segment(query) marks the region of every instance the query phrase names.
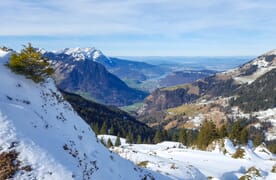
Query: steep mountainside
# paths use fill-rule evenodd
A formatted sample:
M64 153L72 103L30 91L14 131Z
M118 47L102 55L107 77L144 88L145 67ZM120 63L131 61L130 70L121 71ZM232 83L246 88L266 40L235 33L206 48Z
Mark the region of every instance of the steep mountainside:
M179 106L183 104L193 102L198 99L203 97L209 99L213 97L220 96L228 96L232 94L232 92L241 85L235 81L230 75L220 74L215 74L217 75L210 76L203 79L198 80L192 83L157 89L150 94L144 101L144 104L142 108L139 112L140 115L143 116L153 111L157 111L170 108Z
M243 86L236 90L235 94L238 96L232 100L231 103L232 106L239 106L243 111L248 112L253 112L267 109L276 107L276 68L271 70L263 75L257 78L255 81L248 85L247 84Z
M113 106L107 106L99 104L89 100L87 100L78 95L62 91L64 98L71 104L74 109L89 125L93 127L96 133L101 133L99 132L104 123L106 125L108 130L112 128L115 130L113 132L109 132L115 135L120 134L121 137L126 137L129 132L136 138L139 134L143 140L149 137L153 138L154 134L154 130L150 128L145 124L138 121L127 113Z
M144 92L130 88L124 82L114 75L107 71L105 67L101 64L91 60L89 58L91 54L87 55L81 54L75 54L71 52L73 54L69 54L67 51L53 53L49 52L45 52L44 56L48 58L52 61L52 65L55 69L55 75L54 77L59 88L65 91L73 92L94 100L101 103L111 105L122 106L132 104L141 101L147 94ZM92 57L102 57L96 51Z
M0 177L3 179L9 178L18 179L165 179L164 177L155 173L142 169L112 153L99 143L94 133L89 126L85 123L65 100L56 88L52 80L50 79L43 83L37 84L23 76L14 74L3 64L7 62L9 54L0 50L0 78L1 82L0 95L0 147L1 166Z
M258 78L262 76L271 70L276 68L276 51L271 51L243 65L238 68L225 72L214 75L192 83L170 87L158 89L149 96L145 100L143 112L153 109L160 110L175 107L183 104L192 102L199 98L210 98L220 96L224 96L226 97L235 94L235 90L237 90L240 86L242 89L246 86L248 86ZM172 100L178 98L178 101ZM169 103L174 102L176 103Z
M149 64L142 62L128 61L130 60L109 57L105 56L101 51L94 48L65 48L65 49L55 52L61 54L66 54L74 57L76 62L77 61L86 60L91 60L95 62L97 62L105 66L105 67L108 71L122 79L141 81L162 75L164 73L164 69L154 65Z
M139 111L139 118L145 122L152 126L161 125L167 129L183 127L189 128L198 127L203 119L214 120L218 126L226 122L242 118L248 119L255 128L264 128L264 132L269 132L266 139L276 139L276 136L272 138L275 134L276 124L274 120L274 114L267 112L271 110L273 113L276 106L276 100L275 96L276 90L275 78L276 60L276 51L270 51L235 69L220 73L214 75L192 83L176 86L158 89L145 99L143 106Z

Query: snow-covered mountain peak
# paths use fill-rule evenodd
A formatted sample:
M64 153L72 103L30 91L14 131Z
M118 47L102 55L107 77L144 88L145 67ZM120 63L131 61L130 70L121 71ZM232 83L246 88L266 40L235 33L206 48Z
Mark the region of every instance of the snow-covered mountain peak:
M0 79L1 83L0 94L0 155L12 153L16 163L14 171L13 179L149 179L153 178L158 179L165 179L163 176L153 172L139 168L132 163L121 158L107 149L100 143L91 129L78 115L72 108L70 104L64 100L62 96L55 86L52 79L48 79L45 83L37 84L23 76L12 73L4 64L0 63ZM0 51L0 62L7 62L9 53Z
M98 50L97 50L94 52L93 59L97 60L95 59L97 59L101 56L103 56L102 52Z
M104 56L102 52L101 51L94 48L95 47L89 48L91 47L83 48L78 47L74 48L66 48L62 50L55 52L59 54L62 53L73 56L74 57L76 61L89 59L90 60L97 61L98 58L102 56Z

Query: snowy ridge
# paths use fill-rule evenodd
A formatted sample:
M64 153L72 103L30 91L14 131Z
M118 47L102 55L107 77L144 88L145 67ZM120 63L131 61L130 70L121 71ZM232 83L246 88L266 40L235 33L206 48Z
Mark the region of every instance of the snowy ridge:
M62 50L58 51L57 51L54 53L60 54L62 53L73 56L75 59L75 61L78 61L87 59L95 61L102 56L104 56L102 52L101 51L94 48L82 48L76 47L78 48L66 48ZM105 58L107 58L106 56Z
M276 68L276 50L272 50L258 57L239 67L217 74L219 76L226 76L231 77L239 84L246 84L246 83L250 84L254 82L255 80L271 70ZM243 73L251 69L252 67L254 70L254 65L256 68L256 70L248 75L244 74Z
M223 146L227 152L225 152L214 150L210 152L190 149L177 142L163 142L155 145L141 144L125 144L118 147L113 147L110 149L119 154L123 157L132 161L137 164L142 164L149 169L160 172L165 175L173 179L207 179L204 177L211 177L214 179L237 179L246 174L247 169L251 167L256 167L261 173L262 177L256 179L266 179L271 180L276 178L276 174L271 172L272 166L275 164L276 156L272 154L264 147L260 146L255 149L250 145L241 147L244 151L244 157L240 159L231 158L237 149L228 138L223 141Z
M19 153L18 158L21 166L26 165L31 166L31 171L27 172L20 170L15 174L14 179L113 179L148 179L152 178L159 179L167 179L166 177L137 167L132 163L121 158L104 147L97 139L94 133L91 129L73 110L70 104L65 101L54 85L53 80L49 79L44 84L36 84L30 80L26 79L22 76L12 73L7 67L3 65L9 57L9 53L0 51L0 78L1 82L0 95L0 153L14 150Z
M259 77L272 70L276 68L276 50L272 50L262 55L251 61L243 66L244 68L249 67L256 66L257 68L255 72L253 74L249 75L244 75L238 74L238 77L237 75L234 75L234 79L238 82L244 84L242 83L246 83L250 84L256 80ZM231 72L234 72L240 69L236 69Z

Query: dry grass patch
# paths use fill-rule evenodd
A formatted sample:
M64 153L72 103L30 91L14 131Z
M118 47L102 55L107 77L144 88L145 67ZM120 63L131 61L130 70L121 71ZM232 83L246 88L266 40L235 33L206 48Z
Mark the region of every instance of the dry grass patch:
M271 172L276 173L276 166L275 164L272 168Z
M188 84L184 84L180 85L174 86L162 88L161 90L168 91L173 91L181 88L182 89L187 89L189 87Z
M241 148L239 147L236 151L232 156L232 158L239 159L237 158L242 158L240 159L244 158L245 154L245 151Z
M184 105L177 107L168 109L168 113L169 112L179 115L188 116L195 116L199 111L201 109L199 105L193 104L186 104L188 105Z
M137 164L138 166L146 168L148 164L149 161L143 161Z
M21 162L17 160L18 154L16 151L11 151L9 152L2 152L0 155L0 180L3 180L12 178L17 171L19 170L20 163Z

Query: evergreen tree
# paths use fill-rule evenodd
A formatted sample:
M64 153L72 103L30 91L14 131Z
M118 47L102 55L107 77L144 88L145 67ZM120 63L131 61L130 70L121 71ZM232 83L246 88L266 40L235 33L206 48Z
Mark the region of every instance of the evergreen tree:
M115 143L115 147L116 145L117 147L121 145L120 137L118 133Z
M186 130L187 137L187 141L186 145L189 146L195 145L197 143L198 135L198 131L196 130L192 130L188 129L190 130Z
M45 78L53 74L55 72L54 71L50 66L46 59L44 58L40 52L39 52L29 43L28 45L23 48L19 54L15 54L15 53L11 55L10 60L8 66L15 72L23 75L27 78L31 79L35 82L40 82L44 81Z
M132 144L134 141L133 134L130 132L129 131L126 137L126 143Z
M172 137L172 141L176 141L174 142L178 141L178 137L176 133L173 133Z
M228 135L227 128L225 124L223 125L222 126L219 131L219 137L222 138L229 136Z
M239 121L234 122L231 128L231 130L229 134L229 138L235 143L238 143L239 145L240 141L240 134L243 128L241 124L241 120L237 120Z
M162 130L162 132L161 137L162 141L169 140L169 138L167 130Z
M100 142L104 145L106 145L103 137L101 137Z
M218 137L216 127L213 121L204 121L200 128L200 130L198 136L198 147L201 149L206 149L207 146L214 140Z
M156 132L153 140L155 144L160 143L163 139L162 138L162 134L160 130L157 130Z
M198 139L194 137L194 133L193 130L188 130L187 133L187 140L186 145L189 146L193 145L196 140L194 139Z
M107 125L105 121L102 125L100 132L100 134L107 134Z
M114 135L115 131L114 133L114 129L113 124L109 130L109 134L112 135Z
M108 138L107 145L108 149L109 148L113 146L113 144L110 138Z
M149 136L147 139L147 143L144 144L152 144L153 141L152 140Z
M95 123L91 124L91 127L97 136L99 134L99 130L98 123Z
M186 145L187 144L186 140L187 142L186 131L183 127L179 132L179 136L178 141L183 144Z
M240 140L239 140L241 144L247 144L248 140L248 132L246 127L244 127L241 132L240 135Z
M137 144L142 144L142 139L140 135L138 135L137 140Z
M215 124L211 119L210 123L211 133L211 140L212 138L211 142L212 141L215 139L219 138L218 129L217 129Z
M262 133L263 132L258 132L258 134L257 132L253 138L253 143L255 147L259 146L263 141L264 137Z
M142 144L148 144L148 143L146 138L144 138L142 142Z

